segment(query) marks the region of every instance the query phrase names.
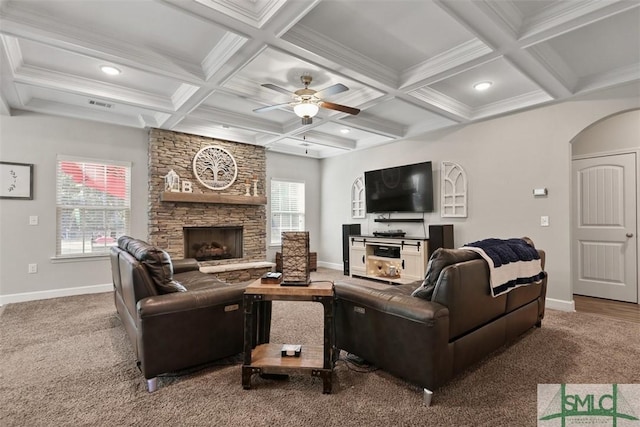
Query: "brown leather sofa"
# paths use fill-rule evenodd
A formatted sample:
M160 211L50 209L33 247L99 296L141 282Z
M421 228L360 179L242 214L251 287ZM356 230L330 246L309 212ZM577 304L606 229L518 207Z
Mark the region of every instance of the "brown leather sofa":
M228 284L217 279L212 275L201 273L197 261L190 259L172 261L166 252L141 240L124 236L119 238L117 246L112 247L110 254L114 287L115 306L133 347L139 367L146 380L149 392L155 391L157 384L156 377L161 374L178 371L243 352L243 295L246 284Z
M380 290L359 285L335 282L336 304L335 318L337 347L355 355L380 368L411 383L433 391L467 368L535 326L540 326L544 315L547 278L543 271L544 279L538 283L519 287L495 298L491 294L489 286L489 266L478 254L458 249L438 249L449 256L451 265L445 263L436 269L429 267L425 284L432 274L433 288L427 298L414 296L424 289L420 282L395 286ZM538 250L544 269L544 251Z

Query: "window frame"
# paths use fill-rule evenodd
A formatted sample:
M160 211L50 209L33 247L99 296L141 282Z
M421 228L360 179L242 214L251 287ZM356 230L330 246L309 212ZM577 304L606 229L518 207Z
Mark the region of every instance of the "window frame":
M285 178L278 178L272 177L270 180L270 202L269 211L269 246L281 246L281 233L274 233L274 214L287 215L285 214L298 215L301 220L301 223L298 228L292 229L282 230L282 224L277 228L283 231L305 231L306 223L306 182L302 180L289 179ZM302 200L299 200L298 204L302 210L296 212L274 211L274 183L298 184L302 186Z
M55 253L54 260L77 259L83 259L109 256L109 244L105 243L103 249L93 252L94 246L94 237L91 235L91 251L87 251L86 240L91 227L86 227L88 212L103 213L103 227L105 231L108 226L107 213L112 212L122 212L119 216L123 223L120 235L130 233L132 218L131 196L132 188L132 162L118 160L91 158L78 156L58 155L55 164L55 196L56 222ZM113 206L106 203L92 204L86 203L84 197L80 203L68 203L60 200L62 188L61 180L63 175L70 175L62 172L62 162L98 165L106 167L124 168L124 193L123 206ZM82 244L82 252L63 252L63 227L62 210L77 209L79 213L80 232ZM92 188L82 183L77 183L77 187ZM114 244L119 236L116 234ZM105 192L95 188L98 192Z

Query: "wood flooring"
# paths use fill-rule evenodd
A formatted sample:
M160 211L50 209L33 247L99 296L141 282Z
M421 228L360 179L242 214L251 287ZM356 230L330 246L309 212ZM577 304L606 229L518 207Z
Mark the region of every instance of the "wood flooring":
M638 304L616 301L598 298L574 295L575 308L577 312L582 312L595 314L607 317L611 317L640 324L640 305Z

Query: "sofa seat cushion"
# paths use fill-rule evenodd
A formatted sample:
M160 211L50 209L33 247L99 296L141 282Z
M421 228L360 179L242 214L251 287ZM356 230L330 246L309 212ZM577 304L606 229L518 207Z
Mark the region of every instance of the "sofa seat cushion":
M418 297L427 300L431 300L437 282L441 272L444 268L450 265L475 259L480 258L480 255L471 250L463 249L454 249L438 248L431 256L428 263L424 281L421 286L417 288L413 291L412 296Z
M198 270L175 274L174 279L182 285L186 290L191 291L208 288L219 288L228 287L229 284L216 278L212 275L201 272Z

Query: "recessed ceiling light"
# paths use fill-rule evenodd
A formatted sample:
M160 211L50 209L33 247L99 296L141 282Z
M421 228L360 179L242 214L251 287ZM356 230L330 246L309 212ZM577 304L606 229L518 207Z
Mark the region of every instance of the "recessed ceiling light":
M340 133L344 134L348 134L350 131L350 129L345 128L341 128L343 129L340 129Z
M489 81L483 81L485 82L481 82L477 83L473 86L475 90L479 91L483 91L488 89L488 88L492 86L493 83Z
M117 68L112 66L103 65L105 66L101 66L100 68L105 74L112 75L119 75L121 72L122 71Z

